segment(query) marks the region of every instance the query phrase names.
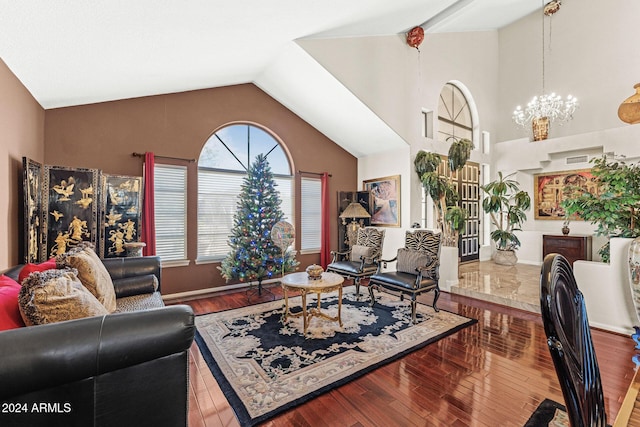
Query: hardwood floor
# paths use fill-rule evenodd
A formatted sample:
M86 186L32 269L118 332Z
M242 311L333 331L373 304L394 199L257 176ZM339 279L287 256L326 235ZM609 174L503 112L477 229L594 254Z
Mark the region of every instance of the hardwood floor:
M442 293L438 304L440 308L478 319L478 323L391 363L275 417L262 425L270 426L522 426L540 402L547 398L563 403L562 396L547 346L540 315L459 295ZM630 337L593 329L592 333L601 372L609 424L613 423L634 373L634 343ZM189 426L193 427L239 426L235 416L194 342L191 349ZM192 306L197 315L248 305L246 294L242 291L182 302ZM272 288L278 299L281 295L279 288Z

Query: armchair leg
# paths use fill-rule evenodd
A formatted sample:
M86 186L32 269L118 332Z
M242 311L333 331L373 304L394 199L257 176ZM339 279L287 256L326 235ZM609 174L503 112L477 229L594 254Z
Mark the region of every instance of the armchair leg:
M369 282L368 289L368 290L370 297L370 306L373 307L375 303L375 301L373 285Z
M360 277L356 277L354 278L354 282L356 289L356 299L359 300L360 300L361 295L360 292Z
M435 312L439 312L439 308L437 308L436 304L438 299L440 295L440 291L438 287L436 287L434 291L433 308Z
M416 296L417 295L413 294L411 300L411 313L412 323L415 324L417 323L416 314L416 307L417 305Z

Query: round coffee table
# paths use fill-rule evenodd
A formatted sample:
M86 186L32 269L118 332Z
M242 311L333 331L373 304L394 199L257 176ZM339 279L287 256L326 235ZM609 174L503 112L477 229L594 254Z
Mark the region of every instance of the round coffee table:
M327 272L323 272L321 278L317 279L310 279L306 272L298 272L289 274L283 277L281 281L285 303L283 320L283 324L287 322L288 317L303 317L303 335L306 335L310 319L313 317L321 317L333 321L337 321L342 328L341 312L342 300L342 285L344 278L338 274ZM335 318L321 311L321 294L338 290L338 313ZM289 308L288 293L290 291L300 291L302 300L302 311L298 313L291 313ZM317 306L307 309L307 294L311 294L317 295Z

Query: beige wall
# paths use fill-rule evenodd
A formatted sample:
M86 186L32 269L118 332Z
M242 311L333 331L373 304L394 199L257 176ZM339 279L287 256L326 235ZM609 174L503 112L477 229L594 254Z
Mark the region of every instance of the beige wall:
M637 17L640 13L640 2L633 0L616 0L611 7L603 7L603 2L596 0L583 0L579 2L564 2L559 12L545 20L545 88L547 93L555 92L565 97L570 94L579 98L580 106L572 120L562 126L551 124L550 139L628 126L617 117L617 108L623 100L634 93L633 85L640 82L640 48L638 44ZM542 16L538 11L500 30L499 92L495 108L499 119L494 141L500 142L529 136L509 120L516 105L524 105L542 90Z
M106 173L130 175L141 175L142 159L132 157L132 152L153 151L156 155L197 159L202 147L210 135L219 127L234 121L247 121L266 126L283 140L291 156L296 171L321 172L327 171L332 174L330 192L357 190L357 160L304 121L252 84L234 86L47 110L45 132L46 149L45 164L78 167L97 168ZM188 256L192 264L188 267L165 268L163 272L163 293L168 294L204 289L225 284L214 264L194 265L197 252L197 184L195 163L182 162L189 169L188 224ZM314 262L319 262L319 255L298 255L302 268ZM296 229L300 229L299 219L300 203L296 196ZM331 232L333 250L337 247L337 230ZM337 213L337 198L332 196L330 210Z
M19 257L19 243L22 239L22 220L20 216L20 198L22 182L22 157L25 156L42 163L44 156L44 131L45 111L35 100L2 60L0 60L0 237L0 270L20 262Z

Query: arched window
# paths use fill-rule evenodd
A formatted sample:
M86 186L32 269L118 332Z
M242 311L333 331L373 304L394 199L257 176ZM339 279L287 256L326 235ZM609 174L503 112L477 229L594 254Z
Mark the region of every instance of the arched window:
M443 88L440 95L438 110L438 139L445 142L449 137L464 138L474 141L473 134L473 123L471 111L468 101L462 92L459 87L449 82Z
M277 139L270 133L264 129L252 124L231 124L217 130L206 142L200 154L198 166L198 261L221 260L229 252L228 240L233 224L233 217L237 210L237 197L249 166L259 153L266 155L280 194L282 203L281 208L287 221L292 222L293 196L293 180L291 166L287 155Z

